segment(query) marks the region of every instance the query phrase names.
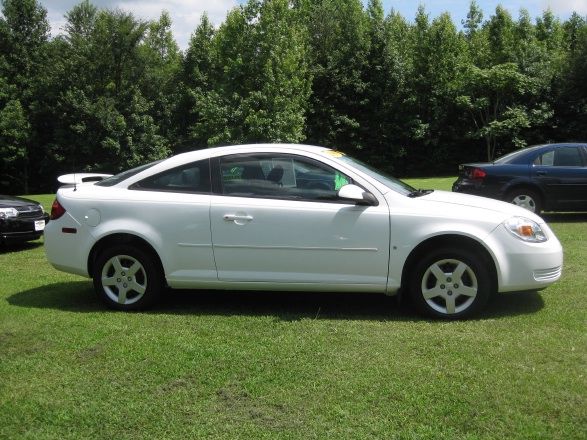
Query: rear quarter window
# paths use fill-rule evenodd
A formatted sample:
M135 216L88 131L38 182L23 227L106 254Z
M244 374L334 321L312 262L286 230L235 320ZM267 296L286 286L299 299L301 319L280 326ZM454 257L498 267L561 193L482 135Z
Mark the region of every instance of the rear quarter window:
M143 190L173 192L202 193L210 193L211 191L209 159L204 160L177 167L146 178L132 185L129 189L138 190Z

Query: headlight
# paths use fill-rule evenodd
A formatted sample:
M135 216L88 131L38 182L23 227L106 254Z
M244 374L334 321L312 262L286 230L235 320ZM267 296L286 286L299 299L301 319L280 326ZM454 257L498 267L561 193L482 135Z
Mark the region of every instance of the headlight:
M0 208L0 218L6 218L15 217L18 215L18 211L14 208Z
M538 243L547 241L549 239L538 223L526 218L520 217L513 217L505 222L504 224L506 228L511 234L520 239L527 242Z

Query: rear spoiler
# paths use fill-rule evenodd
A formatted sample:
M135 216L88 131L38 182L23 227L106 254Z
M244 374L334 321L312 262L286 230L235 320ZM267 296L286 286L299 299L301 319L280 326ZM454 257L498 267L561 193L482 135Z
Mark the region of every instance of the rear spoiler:
M67 185L93 184L102 180L108 177L112 176L112 174L90 173L73 173L73 174L60 175L57 179L60 184Z

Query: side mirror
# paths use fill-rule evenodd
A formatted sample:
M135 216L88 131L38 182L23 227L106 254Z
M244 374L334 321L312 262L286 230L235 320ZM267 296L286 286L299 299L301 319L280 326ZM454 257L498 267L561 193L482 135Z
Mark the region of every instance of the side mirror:
M338 192L338 197L342 199L347 200L354 201L358 205L374 206L378 205L377 198L372 194L363 190L363 189L356 185L350 184L342 186Z

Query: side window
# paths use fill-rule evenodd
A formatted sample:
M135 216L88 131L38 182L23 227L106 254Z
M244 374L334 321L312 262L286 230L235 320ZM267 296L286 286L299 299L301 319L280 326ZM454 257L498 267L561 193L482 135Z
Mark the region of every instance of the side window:
M558 148L555 152L554 161L553 166L569 167L578 167L582 166L582 160L580 152L577 147L566 147L562 148Z
M534 161L534 165L548 166L552 166L554 162L554 150L545 153L537 157Z
M257 155L253 156L232 156L221 158L220 169L223 194L232 196L274 198L295 200L326 201L338 201L338 190L343 186L352 182L351 178L329 166L314 160L292 155Z
M168 170L140 181L131 186L130 189L141 190L199 193L211 193L209 160L207 159L186 165Z

